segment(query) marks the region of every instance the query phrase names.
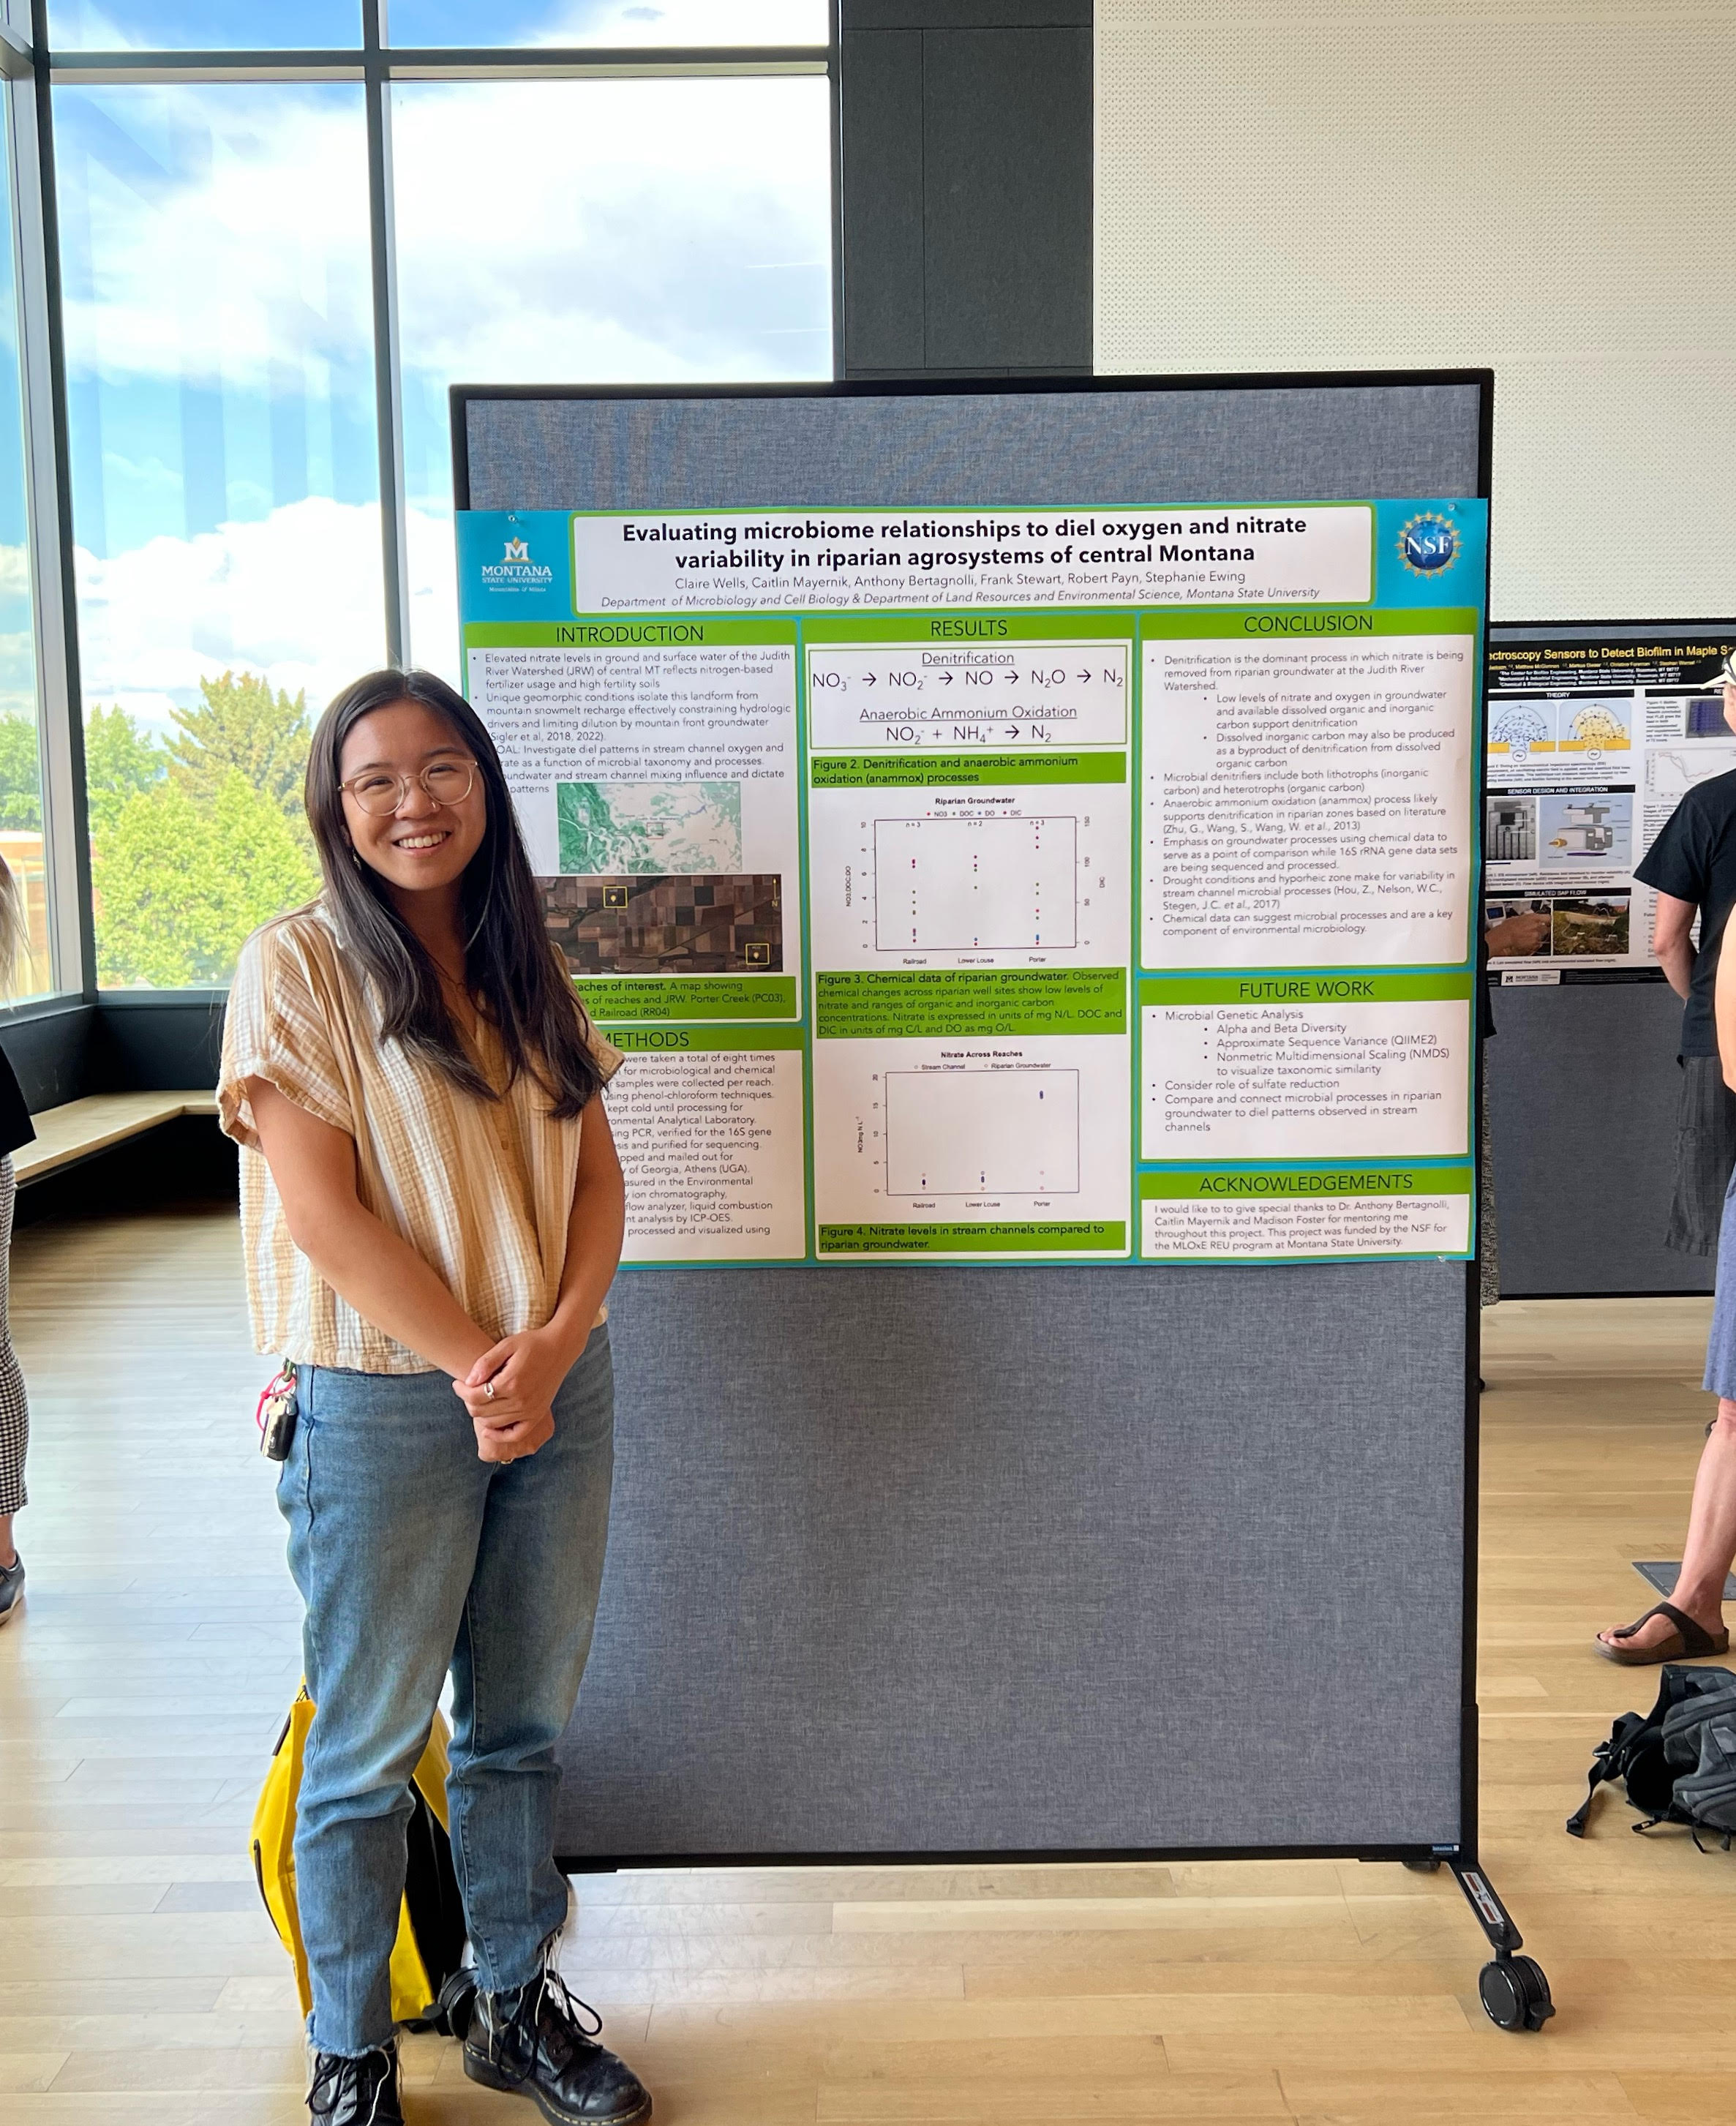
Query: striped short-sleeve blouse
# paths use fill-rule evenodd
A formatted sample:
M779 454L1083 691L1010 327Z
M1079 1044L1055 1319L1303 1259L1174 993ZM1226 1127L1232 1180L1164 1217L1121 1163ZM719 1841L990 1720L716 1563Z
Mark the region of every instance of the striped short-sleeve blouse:
M433 1267L463 1309L494 1339L545 1325L558 1302L583 1118L552 1120L546 1091L523 1074L493 1103L465 1094L432 1065L382 1035L378 1007L322 902L262 927L244 946L229 996L218 1095L222 1128L240 1145L241 1215L251 1315L257 1349L298 1363L384 1374L433 1370L431 1362L367 1322L324 1282L291 1239L281 1202L262 1153L247 1095L247 1080L258 1077L355 1141L359 1200ZM477 1051L492 1084L503 1086L507 1074L498 1042L484 1024ZM620 1065L620 1055L594 1032L592 1042L606 1077Z

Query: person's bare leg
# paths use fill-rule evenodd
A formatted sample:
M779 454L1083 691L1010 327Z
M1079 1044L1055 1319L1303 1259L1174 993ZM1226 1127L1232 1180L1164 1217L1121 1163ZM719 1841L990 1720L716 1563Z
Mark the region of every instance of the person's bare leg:
M1722 1599L1726 1576L1736 1558L1736 1401L1720 1396L1717 1418L1705 1445L1696 1475L1682 1564L1668 1600L1714 1634L1723 1623ZM1653 1617L1631 1637L1619 1642L1623 1646L1643 1650L1666 1641L1675 1630L1666 1617ZM1614 1642L1612 1629L1598 1634L1606 1642Z
M12 1537L12 1514L0 1515L0 1568L10 1567L17 1561Z

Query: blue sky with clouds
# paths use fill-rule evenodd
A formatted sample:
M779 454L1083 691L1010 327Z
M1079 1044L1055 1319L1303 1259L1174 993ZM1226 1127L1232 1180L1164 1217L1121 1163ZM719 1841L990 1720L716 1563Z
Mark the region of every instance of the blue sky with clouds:
M388 0L387 32L395 44L449 45L651 43L823 42L827 33L823 0ZM61 49L210 49L345 46L360 43L361 12L357 0L50 0L50 43Z
M90 692L159 720L209 673L243 663L316 700L379 654L381 640L372 331L362 92L356 83L58 86L56 139L83 664ZM790 78L399 84L392 106L414 652L450 672L456 663L446 395L450 382L724 381L824 376L830 366L829 150L825 81Z

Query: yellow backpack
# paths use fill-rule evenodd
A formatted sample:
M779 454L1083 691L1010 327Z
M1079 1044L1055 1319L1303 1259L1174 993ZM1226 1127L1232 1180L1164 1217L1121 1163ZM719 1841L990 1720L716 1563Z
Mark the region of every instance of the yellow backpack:
M448 1728L436 1711L428 1743L413 1775L405 1890L389 1966L392 2011L395 2020L411 2029L447 2028L460 2036L468 2019L469 1990L455 1983L462 1970L466 1930L451 1853L446 1796ZM305 1745L315 1709L304 1684L293 1703L275 1750L252 1821L251 1849L256 1877L272 1925L290 1956L304 2016L311 2007L311 1991L297 1905L293 1843Z

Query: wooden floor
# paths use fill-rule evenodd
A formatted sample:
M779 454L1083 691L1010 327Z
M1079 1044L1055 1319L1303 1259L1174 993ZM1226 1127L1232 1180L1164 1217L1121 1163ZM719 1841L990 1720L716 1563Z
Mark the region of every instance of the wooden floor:
M1491 1321L1485 1411L1484 1681L1485 1862L1553 1980L1560 2015L1540 2038L1495 2032L1474 1998L1482 1943L1452 1883L1389 1867L1326 1864L629 1875L587 1885L566 1962L654 2089L661 2126L910 2126L920 2122L1286 2120L1329 2126L1424 2126L1435 2120L1705 2122L1736 2117L1736 1858L1632 1836L1616 1801L1583 1845L1562 1835L1594 1741L1653 1684L1594 1659L1590 1635L1650 1600L1630 1560L1674 1555L1708 1403L1697 1387L1706 1302L1510 1304ZM0 1635L0 2120L242 2125L301 2119L302 2053L286 1962L261 1910L243 1850L253 1792L298 1672L296 1613L269 1483L247 1421L262 1368L246 1347L233 1225L226 1216L191 1214L27 1229L14 1252L14 1315L35 1407L31 1505L19 1528L31 1577L27 1610ZM405 2047L412 2122L526 2121L531 2107L465 2083L451 2044L413 2039Z

